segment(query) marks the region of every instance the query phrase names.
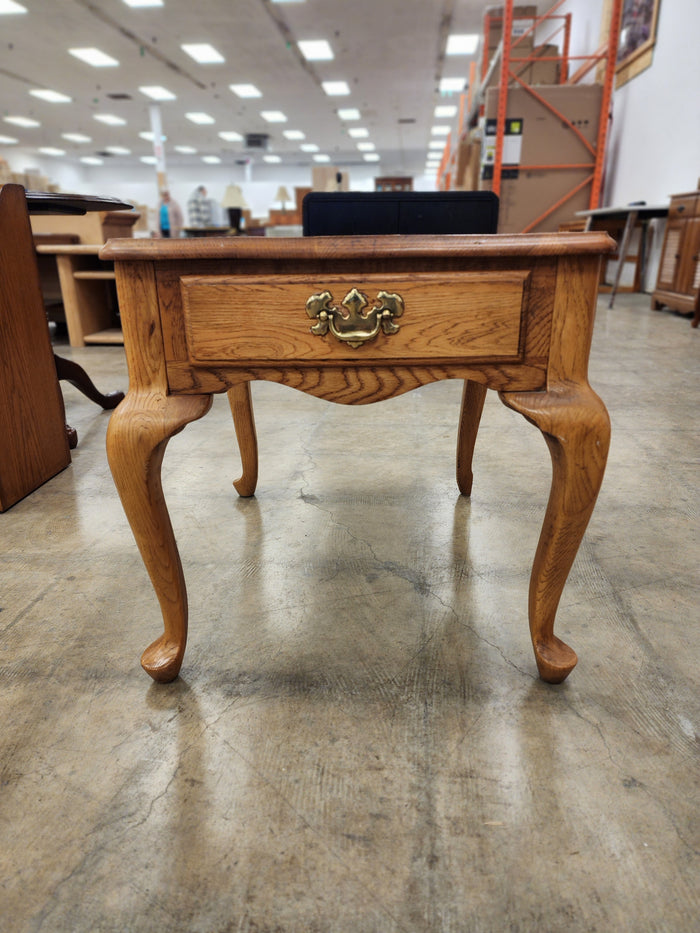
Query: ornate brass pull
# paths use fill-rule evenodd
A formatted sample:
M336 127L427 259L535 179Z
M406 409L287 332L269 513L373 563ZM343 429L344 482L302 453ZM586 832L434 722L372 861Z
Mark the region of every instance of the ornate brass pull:
M313 334L323 336L330 330L337 339L355 348L376 337L380 329L387 335L396 333L400 327L392 320L403 315L404 303L400 295L383 291L378 292L375 306L365 311L369 304L368 297L356 288L352 288L345 297L341 304L345 312L332 305L333 297L329 290L312 296L306 301L306 310L309 317L318 321L310 328Z

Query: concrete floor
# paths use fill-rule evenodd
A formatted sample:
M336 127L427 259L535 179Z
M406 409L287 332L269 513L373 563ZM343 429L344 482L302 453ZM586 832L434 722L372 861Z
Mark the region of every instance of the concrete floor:
M239 500L230 483L238 474L237 451L226 398L169 444L163 478L190 590L190 639L181 678L169 686L155 686L139 666L140 651L162 630L158 608L110 479L104 447L108 415L66 386L67 415L81 437L69 468L1 517L0 708L0 929L9 933L185 931L193 933L270 933L672 931L700 930L700 828L698 817L700 606L699 458L700 334L678 315L650 312L648 296L620 296L612 312L600 301L590 380L609 406L613 423L612 450L603 490L559 609L558 633L578 651L580 663L564 686L546 686L537 679L526 620L528 576L550 482L549 455L539 432L489 394L477 447L472 501L458 497L454 479L454 442L461 386L444 382L366 409L335 406L275 385L254 386L262 472L256 499ZM85 366L103 391L126 386L123 350L95 347L64 352Z

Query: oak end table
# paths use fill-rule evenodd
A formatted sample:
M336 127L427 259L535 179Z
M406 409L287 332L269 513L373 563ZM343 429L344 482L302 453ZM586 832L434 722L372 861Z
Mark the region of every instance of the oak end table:
M155 681L169 682L179 675L187 638L187 597L184 575L161 484L161 464L169 438L209 411L213 393L228 392L241 451L243 475L236 485L241 495L253 495L257 476L257 449L249 387L252 380L272 380L341 404L364 404L383 400L439 379L465 380L457 444L457 485L468 496L472 483L472 453L487 388L497 390L503 403L540 429L549 448L553 471L550 495L531 574L529 601L530 632L538 670L544 682L561 683L577 663L576 653L554 634L555 613L604 476L611 427L605 405L589 386L587 374L601 257L615 247L604 232L473 236L397 236L324 238L208 238L184 240L111 239L101 250L101 259L114 261L130 381L128 393L111 418L107 438L109 462L122 503L161 606L165 631L143 652L142 665Z

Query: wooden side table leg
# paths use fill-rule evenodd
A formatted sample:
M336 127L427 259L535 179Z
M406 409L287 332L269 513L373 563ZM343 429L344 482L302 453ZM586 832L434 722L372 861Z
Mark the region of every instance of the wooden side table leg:
M558 384L546 392L500 393L505 405L520 413L543 433L551 454L553 473L550 495L531 575L529 601L530 631L538 669L542 680L551 683L561 683L577 663L576 653L553 634L554 620L564 586L592 512L603 478L610 438L610 423L605 405L588 385Z
M471 492L473 480L472 464L474 448L487 390L485 385L471 380L465 380L462 399L458 433L456 465L456 477L459 490L462 495L469 496Z
M256 431L253 412L250 382L246 382L233 386L228 392L228 398L232 414L242 462L242 476L233 482L234 487L241 497L250 497L254 495L258 477L258 452Z
M158 682L169 682L177 677L185 651L187 632L187 595L179 554L161 484L161 464L168 440L188 423L201 417L210 409L212 396L169 396L159 392L129 391L124 401L111 417L107 434L107 450L110 467L126 514L161 607L165 632L144 651L141 662L145 670Z

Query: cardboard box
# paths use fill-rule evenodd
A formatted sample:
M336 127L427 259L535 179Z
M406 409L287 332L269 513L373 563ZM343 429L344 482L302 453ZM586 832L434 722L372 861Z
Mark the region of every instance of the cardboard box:
M471 130L468 134L464 134L458 145L454 187L459 190L478 190L481 161L482 132L478 127Z
M503 6L498 6L486 7L485 14L493 18L489 26L485 39L490 59L495 51L502 37L502 28ZM534 4L525 6L513 6L512 39L519 38L532 26L537 15L537 8ZM515 47L524 54L532 50L534 43L534 30Z
M508 90L507 115L500 197L499 232L521 232L593 172L594 157L569 126L523 88L515 87ZM596 146L602 93L602 85L562 85L538 87L537 92L578 130L586 141ZM482 148L481 189L490 190L495 148L495 123L498 101L498 89L488 89L485 104L486 124ZM531 229L538 232L556 231L560 223L571 220L576 211L589 208L590 184L586 186ZM591 168L561 168L528 171L527 166L563 164L584 163Z
M560 67L560 61L539 61L533 59L549 58L561 55L558 46L551 44L537 46L530 50L521 50L518 46L513 52L513 58L529 58L534 60L526 62L511 62L511 71L527 84L534 85L554 85L559 83ZM496 68L487 87L498 86L500 79L500 68ZM511 79L510 86L519 86L517 81Z

